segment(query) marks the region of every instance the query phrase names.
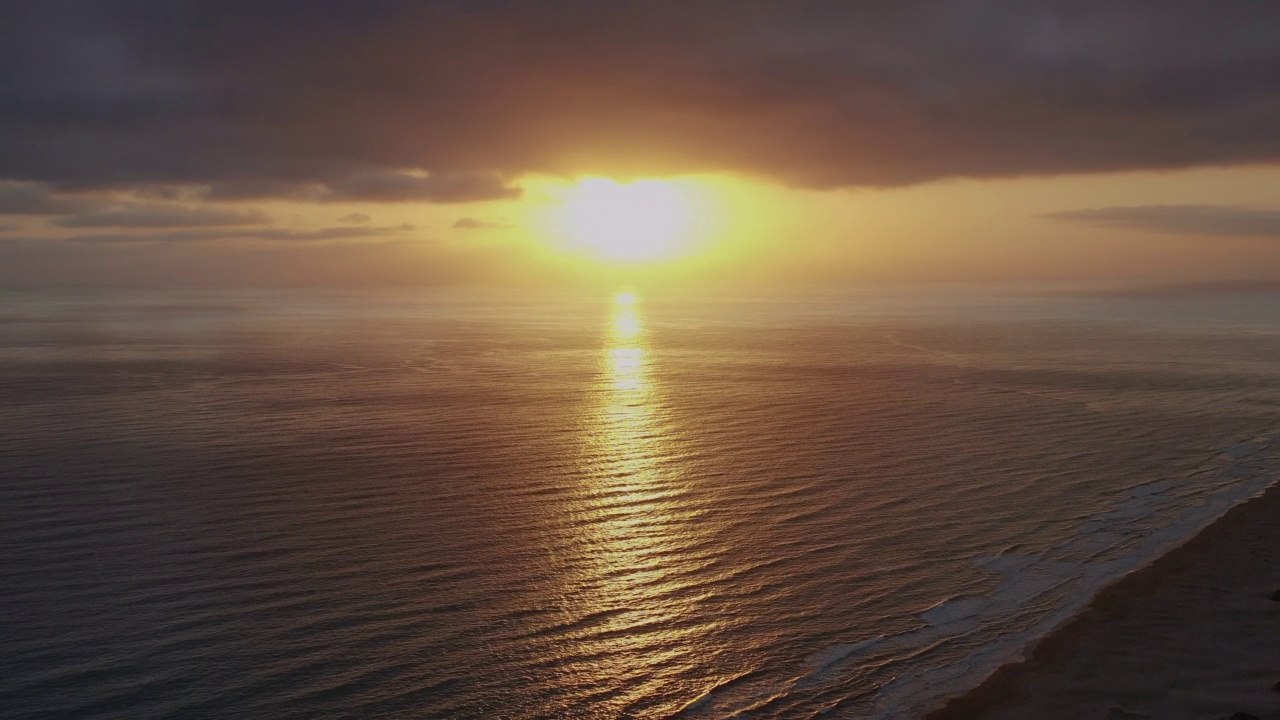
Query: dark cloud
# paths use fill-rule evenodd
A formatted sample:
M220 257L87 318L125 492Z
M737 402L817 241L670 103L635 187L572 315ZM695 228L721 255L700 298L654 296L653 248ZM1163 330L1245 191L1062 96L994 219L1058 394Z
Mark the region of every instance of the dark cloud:
M1090 208L1051 213L1041 216L1047 219L1098 227L1132 229L1167 234L1213 236L1280 237L1280 211L1245 207L1196 204L1181 205L1160 205Z
M280 229L236 230L183 230L169 232L140 234L132 233L90 234L70 236L62 239L67 242L95 245L104 244L131 244L184 243L235 240L248 240L294 242L317 242L395 236L414 231L415 225L403 224L398 226L375 227L329 227L312 230Z
M281 229L277 230L265 230L250 236L257 239L300 242L308 242L395 235L414 231L417 227L409 223L400 225L383 227L331 227L307 231Z
M421 201L441 203L458 203L519 198L522 192L519 188L509 186L496 176L483 174L438 173L420 175L403 172L369 172L351 175L328 184L318 199L324 202L394 202Z
M133 233L104 233L75 235L61 238L66 242L90 245L155 243L180 243L230 239L243 237L243 235L214 230L179 230L168 232L143 234Z
M133 194L138 197L149 200L176 201L184 201L191 202L203 199L202 193L195 192L189 187L166 185L149 185L145 184L133 187Z
M513 227L511 223L504 221L487 221L472 217L463 217L454 222L452 227L456 229L465 229L469 230L482 229L509 229Z
M337 218L337 221L348 224L369 224L373 219L366 213L356 213L350 213Z
M56 215L66 213L88 212L101 207L101 201L96 199L72 196L58 196L46 183L26 182L0 182L0 215Z
M221 182L212 184L202 196L207 200L232 201L274 198L308 202L370 202L379 203L404 202L461 203L520 198L523 189L508 184L497 175L482 173L421 173L391 170L376 170L351 173L319 182L293 182L274 179Z
M108 227L137 228L198 227L237 226L267 224L271 219L259 211L241 211L209 207L190 207L143 204L131 204L58 217L54 222L58 226L73 228Z
M55 193L47 183L27 182L0 182L0 215L52 216L54 225L73 228L104 227L153 228L186 227L237 226L269 223L270 219L259 211L236 210L205 206L188 206L164 203L122 201L111 197ZM178 198L179 194L165 193L167 197ZM157 197L155 192L147 192L146 197Z
M985 177L1280 161L1280 3L1251 0L1030 0L1016 4L971 0L784 1L556 0L541 3L374 0L368 2L208 0L59 0L31 4L8 0L0 37L0 177L51 182L64 189L177 184L211 185L211 198L317 195L310 199L457 202L514 197L519 191L503 181L527 172L658 172L726 169L762 173L807 186L896 185L956 176Z

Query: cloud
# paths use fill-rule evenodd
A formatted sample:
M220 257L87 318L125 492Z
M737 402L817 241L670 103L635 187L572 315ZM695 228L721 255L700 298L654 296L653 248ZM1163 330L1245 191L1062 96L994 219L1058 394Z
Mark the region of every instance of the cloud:
M236 240L253 240L303 243L394 236L414 231L417 227L408 223L394 226L376 227L328 227L311 230L283 229L233 230L184 230L168 232L143 234L123 233L73 235L62 239L68 242L92 245L117 244L185 243Z
M190 207L143 204L135 204L77 213L60 217L53 221L57 225L70 228L108 227L144 228L238 226L270 223L270 218L258 211L242 211L205 207Z
M515 199L521 196L522 189L509 186L496 176L484 174L435 173L422 175L404 172L370 172L356 174L328 183L318 199L323 202L401 202L422 201L440 203L459 203L494 200Z
M367 224L371 222L372 218L367 214L355 212L357 213L350 213L337 218L337 221L348 224Z
M270 218L258 211L144 202L123 201L112 197L56 193L47 183L29 182L0 182L0 215L51 216L55 225L71 228L112 227L147 228L237 226L270 223ZM163 193L168 197L180 197L173 193Z
M399 225L383 227L331 227L308 231L288 230L265 230L250 236L258 239L300 242L308 242L330 240L372 237L399 234L415 231L416 226L408 223Z
M469 230L478 229L509 229L514 227L511 223L504 221L487 221L472 217L464 217L457 220L452 226L454 229L465 229Z
M402 202L457 203L517 199L524 193L521 188L509 185L497 175L484 173L428 173L393 170L375 170L343 174L317 182L293 182L275 179L220 182L212 184L203 195L206 200L221 200L284 199L316 203L339 202L363 202L386 203Z
M1280 237L1280 211L1247 207L1198 204L1158 205L1091 208L1063 211L1041 215L1045 219L1086 225L1096 227L1129 229L1168 234L1210 236Z
M242 237L221 231L212 231L195 230L191 231L176 231L146 234L126 233L104 233L73 235L60 239L67 242L90 245L132 244L147 243L172 243L201 242L211 240L221 240Z
M1242 0L1031 0L1020 4L927 0L702 2L549 0L541 3L370 0L363 3L135 0L126 2L15 3L0 32L0 177L47 182L65 190L183 184L211 186L211 197L309 197L324 200L459 202L516 197L520 191L503 180L529 173L657 173L716 170L755 173L806 186L900 185L953 177L999 177L1280 161L1280 4Z
M34 182L0 182L0 215L33 215L38 216L91 211L100 206L100 201L89 198L60 196L54 193L49 184Z

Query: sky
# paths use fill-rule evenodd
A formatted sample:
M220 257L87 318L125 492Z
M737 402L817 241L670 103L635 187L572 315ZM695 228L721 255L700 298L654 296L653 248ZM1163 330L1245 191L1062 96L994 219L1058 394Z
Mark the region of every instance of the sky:
M809 285L912 281L1057 281L1192 282L1280 281L1280 4L1263 0L1122 0L650 1L146 0L0 1L0 286L93 285L549 285L615 281L633 276L692 284ZM574 231L599 219L605 233L675 211L635 194L656 182L679 199L679 251L637 259ZM582 189L623 187L614 205Z

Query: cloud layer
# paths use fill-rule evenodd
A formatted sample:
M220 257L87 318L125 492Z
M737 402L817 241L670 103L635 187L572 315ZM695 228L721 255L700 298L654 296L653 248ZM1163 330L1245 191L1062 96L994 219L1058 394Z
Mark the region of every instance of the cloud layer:
M318 201L460 202L518 197L512 180L524 173L746 171L808 186L899 185L950 177L989 177L1280 161L1280 4L1245 0L1031 0L1018 4L970 0L676 2L553 0L542 3L372 0L363 1L59 0L37 3L6 0L0 30L0 179L48 182L63 190L195 184L206 186L209 199L288 197Z
M239 226L269 223L269 218L259 211L240 211L200 207L173 207L147 204L129 203L100 209L70 214L58 218L53 222L59 226L72 228L107 227L133 228Z
M473 230L498 229L509 229L515 227L510 223L502 220L496 221L491 221L473 217L462 217L455 221L452 226L454 229Z
M335 241L403 235L417 229L412 225L377 227L364 227L336 226L309 230L287 229L254 229L242 230L220 229L214 230L184 229L143 234L133 233L112 233L73 235L57 241L36 241L48 244L55 242L66 242L96 245L121 244L163 244L250 240L295 243Z
M260 225L271 223L271 219L260 211L230 209L213 206L190 205L171 202L124 200L117 197L89 194L58 194L47 183L29 182L0 182L0 216L25 216L50 217L54 225L66 228L147 228L218 227Z
M1044 219L1081 224L1094 227L1133 229L1168 234L1210 236L1232 236L1280 238L1280 211L1246 207L1196 204L1181 205L1158 205L1091 208L1056 212L1043 215Z

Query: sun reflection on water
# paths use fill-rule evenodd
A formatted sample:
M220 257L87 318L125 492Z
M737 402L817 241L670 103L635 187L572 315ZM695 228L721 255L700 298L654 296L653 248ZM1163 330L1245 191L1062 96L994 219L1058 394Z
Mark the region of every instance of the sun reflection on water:
M642 299L630 292L614 296L603 337L594 404L584 421L583 472L577 525L582 562L574 593L579 601L574 614L600 620L575 640L579 652L596 658L587 673L606 683L632 677L625 694L653 695L657 667L673 668L684 662L694 664L698 659L688 654L696 643L692 636L705 630L680 624L703 593L688 586L691 578L712 561L705 549L704 531L697 522L700 511L691 507L683 444L667 412L644 317Z
M595 423L595 458L601 469L608 468L603 477L635 483L651 477L656 471L655 465L662 453L663 436L658 427L656 390L650 375L650 351L637 296L625 291L615 296L609 322L599 394L601 401Z
M611 391L618 394L610 397L606 407L606 420L620 408L642 405L653 399L649 396L651 390L647 375L648 350L634 297L628 294L621 294L615 301L608 344L606 373Z

